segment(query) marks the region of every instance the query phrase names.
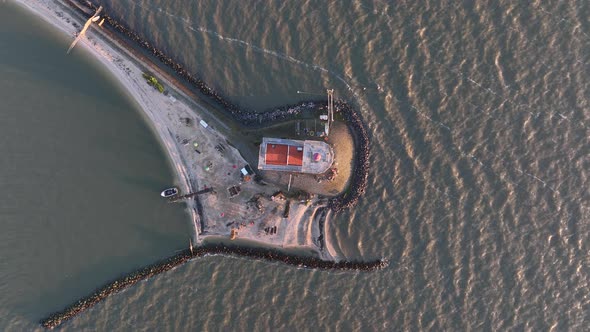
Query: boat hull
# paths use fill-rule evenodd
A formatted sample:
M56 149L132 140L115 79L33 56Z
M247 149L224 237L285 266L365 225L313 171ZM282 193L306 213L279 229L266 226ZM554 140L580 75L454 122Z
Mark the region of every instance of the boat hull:
M172 197L178 195L179 192L177 188L168 188L161 192L161 197L167 198Z

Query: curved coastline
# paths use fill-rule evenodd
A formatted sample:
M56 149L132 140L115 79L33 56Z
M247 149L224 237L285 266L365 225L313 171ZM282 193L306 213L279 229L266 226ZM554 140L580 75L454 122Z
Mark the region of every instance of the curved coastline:
M220 244L210 245L205 244L195 248L191 251L187 249L166 259L133 272L106 284L91 294L75 302L62 311L50 315L41 321L41 325L47 328L54 328L78 314L90 308L107 297L152 276L162 273L185 263L194 258L210 255L222 255L237 256L272 261L276 261L301 268L328 270L349 270L370 271L384 268L388 263L383 259L364 262L323 260L319 258L293 255L273 249L249 248ZM305 112L314 110L327 104L327 100L312 100L270 109L265 112L257 112L239 107L211 88L204 82L191 74L182 66L165 55L134 32L107 16L103 16L109 28L116 30L111 34L120 39L119 32L156 57L179 76L220 108L241 126L251 128L262 128L301 116ZM334 212L354 207L366 189L369 166L369 138L365 124L359 112L346 102L339 100L335 102L335 112L349 127L353 134L355 150L353 164L353 170L347 190L338 196L330 198L326 208ZM175 171L186 182L185 186L191 186L190 176L184 167L181 156L173 150L173 146L164 142L164 147L176 167ZM85 16L89 14L80 7L90 10L97 8L88 1L62 0L67 6ZM197 208L191 210L195 222L199 222ZM147 114L150 121L156 121L153 115ZM318 240L321 245L324 239L322 234ZM195 223L195 234L199 230Z
M327 104L327 100L312 100L275 108L262 112L257 112L243 108L231 102L220 93L213 89L201 79L190 73L181 65L165 54L149 42L145 40L130 28L104 13L103 17L110 26L138 44L142 48L150 53L212 101L219 106L229 115L242 126L253 127L265 127L277 122L291 119L301 115L303 111L315 108L320 103ZM364 122L360 113L349 104L342 100L336 100L335 105L335 113L340 114L353 133L355 145L355 157L353 161L353 171L347 191L329 200L329 207L335 212L354 207L366 190L369 166L370 139ZM90 10L94 10L98 8L89 1L84 1L83 5ZM72 4L77 0L66 0Z
M348 261L335 262L322 260L318 258L291 255L275 250L229 246L222 244L213 244L197 247L193 251L186 249L177 254L156 263L140 269L118 278L98 288L89 295L78 300L61 311L52 313L39 322L45 328L52 329L73 318L77 315L91 308L109 296L119 292L141 281L170 270L187 262L192 259L210 255L221 255L233 257L244 257L282 263L300 268L313 269L351 271L372 271L382 269L388 266L388 261L381 259L364 262Z

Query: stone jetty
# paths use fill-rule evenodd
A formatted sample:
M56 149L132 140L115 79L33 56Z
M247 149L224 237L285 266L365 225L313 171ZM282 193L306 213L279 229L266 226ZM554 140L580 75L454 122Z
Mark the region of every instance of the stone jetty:
M102 301L109 296L117 293L141 281L170 270L187 262L192 259L209 255L220 255L234 257L244 257L282 263L300 268L311 269L357 271L372 271L382 269L388 265L387 261L380 259L366 262L346 261L335 262L322 260L311 256L297 256L270 249L230 246L222 244L212 244L198 247L192 250L186 249L175 255L156 263L137 270L112 281L99 288L89 295L78 300L62 310L51 314L40 321L42 326L49 329L55 328Z

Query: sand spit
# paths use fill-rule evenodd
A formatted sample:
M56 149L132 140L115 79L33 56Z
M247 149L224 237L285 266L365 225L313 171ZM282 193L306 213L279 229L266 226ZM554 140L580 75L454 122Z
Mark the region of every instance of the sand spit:
M116 47L111 44L117 44L129 47L129 39L157 58L203 95L205 99L218 106L243 127L262 128L287 120L291 120L325 105L326 101L308 101L272 109L262 113L240 108L210 87L128 28L105 15L105 23L102 27L108 34L99 38L98 43L96 36L81 39L80 44L95 56L126 88L138 104L163 145L180 183L181 190L187 193L199 189L198 182L201 167L196 167L196 160L186 153L186 144L176 134L189 130L177 116L190 117L193 123L198 123L202 115L171 96L165 97L141 80L143 64L123 47ZM96 304L108 296L149 277L167 271L192 259L206 255L232 255L281 262L302 268L370 271L382 268L388 264L382 260L363 262L334 261L332 256L322 249L330 244L325 242L326 217L329 213L325 203L317 206L317 219L294 230L288 244L301 238L306 243L316 243L320 256L331 260L289 254L273 249L259 249L227 246L222 244L198 246L192 251L186 250L165 260L133 272L102 287L89 296L78 301L62 311L51 315L40 323L45 327L53 328ZM354 139L354 167L347 190L339 196L329 199L327 205L333 212L354 206L366 189L369 160L369 138L360 114L348 104L338 100L335 104L335 112L348 125ZM63 14L64 9L81 13L87 18L96 7L88 1L80 2L73 0L15 0L19 3L69 35L75 35L76 29ZM196 199L187 201L195 231L195 238L199 244L199 228L204 224L198 208L200 201ZM207 128L209 140L223 140L222 134ZM178 87L177 82L173 83L163 78L165 84ZM252 238L262 243L268 242L261 238Z
M172 165L180 181L183 192L191 192L198 188L199 170L195 166L199 162L186 153L183 141L178 136L183 130L182 126L172 118L181 114L189 115L195 111L183 103L176 102L174 98L164 98L138 78L143 70L130 57L134 56L124 49L116 49L108 43L99 43L95 40L84 39L82 45L96 56L117 78L140 105L150 124L157 134L170 159ZM262 127L292 119L320 107L317 101L309 101L277 108L261 113L257 113L237 106L209 87L206 83L192 75L179 64L175 62L131 30L108 16L104 15L107 24L103 28L110 33L102 38L111 38L123 47L127 46L130 39L152 54L205 96L219 106L244 127ZM353 137L355 150L353 162L353 170L348 189L344 193L329 200L328 205L333 212L354 206L365 190L367 182L369 146L369 139L363 122L358 112L345 102L337 101L335 111L349 127ZM44 0L17 0L23 5L70 35L77 30L69 25L70 19L64 17L63 10L68 8L84 16L90 16L98 8L88 1L80 2L73 0L54 1ZM187 202L194 226L196 243L200 243L198 233L203 232L202 209L198 209L200 201L196 199ZM319 247L322 248L323 227L319 227L320 232ZM213 135L218 139L224 139L212 130ZM117 36L119 34L126 36L126 41ZM198 113L195 120L199 120Z
M204 95L220 106L230 115L243 126L265 127L281 121L295 118L305 111L315 108L317 103L327 105L327 100L302 102L298 104L280 107L263 112L256 112L242 108L226 99L221 93L217 92L199 78L191 74L180 64L159 50L128 27L107 15L103 15L109 25L132 40L159 59L162 63L168 66L189 83L195 87ZM351 129L355 140L355 152L354 167L348 190L342 194L331 199L329 207L335 212L355 206L366 189L369 167L369 160L370 142L364 121L359 113L351 105L339 99L335 104L335 113L340 114ZM96 10L98 7L89 1L82 1L83 5L90 10ZM67 0L71 3L75 0Z
M372 271L382 269L388 266L388 262L382 259L365 262L343 261L339 262L325 261L315 257L295 256L274 250L229 246L220 244L206 245L196 248L192 252L188 249L184 250L178 254L146 267L142 268L112 281L99 288L89 295L75 302L61 311L53 313L40 321L42 326L49 329L55 328L79 314L89 309L111 295L119 292L143 280L170 270L187 262L192 259L209 255L219 255L251 258L283 263L301 268L312 269L352 271Z

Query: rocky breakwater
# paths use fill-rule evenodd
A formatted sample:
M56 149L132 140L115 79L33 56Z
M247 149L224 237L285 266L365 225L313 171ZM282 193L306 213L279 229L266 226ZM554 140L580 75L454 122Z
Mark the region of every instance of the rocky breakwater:
M244 126L261 127L267 126L280 121L293 119L303 114L302 112L318 110L321 105L327 105L327 100L310 100L291 105L287 105L259 112L243 108L236 104L231 102L224 96L210 86L196 75L191 73L182 65L158 49L155 45L144 39L137 33L127 26L108 15L103 13L103 17L107 23L107 26L115 30L134 42L140 47L152 55L182 78L210 100L222 108L226 113L230 115ZM91 11L95 11L98 6L89 1L65 0L77 10L84 8ZM349 105L342 101L336 102L344 108L347 114L350 112L355 113L354 109ZM357 113L356 118L360 118ZM86 16L88 14L82 11Z
M348 104L338 100L335 104L336 113L342 116L351 130L353 134L355 150L355 156L353 162L353 170L348 189L343 193L331 199L328 205L335 213L347 208L353 207L364 193L366 189L368 180L369 164L370 141L369 136L362 118L358 112Z
M141 281L172 269L185 263L194 258L210 255L238 256L283 263L301 268L329 270L370 271L381 269L387 266L388 262L382 259L365 262L347 261L336 262L332 261L325 261L318 258L305 256L295 256L274 250L255 248L248 248L218 244L196 247L192 251L187 249L173 256L151 265L140 269L112 281L99 288L89 295L75 302L61 311L50 314L47 318L42 319L40 323L45 328L52 329L73 318L77 315L89 309L109 296L119 292Z
M203 95L243 125L248 126L261 127L278 121L295 118L303 113L316 107L315 101L307 101L292 105L284 106L273 109L266 112L257 112L243 108L231 102L220 93L218 92L197 76L191 73L182 65L158 49L155 45L144 39L137 33L127 26L106 14L101 17L104 18L108 27L123 35L135 43L144 50L156 58L163 64L174 71L178 76L182 78ZM94 11L99 7L89 1L66 0L73 8L88 16L88 14L83 9Z

